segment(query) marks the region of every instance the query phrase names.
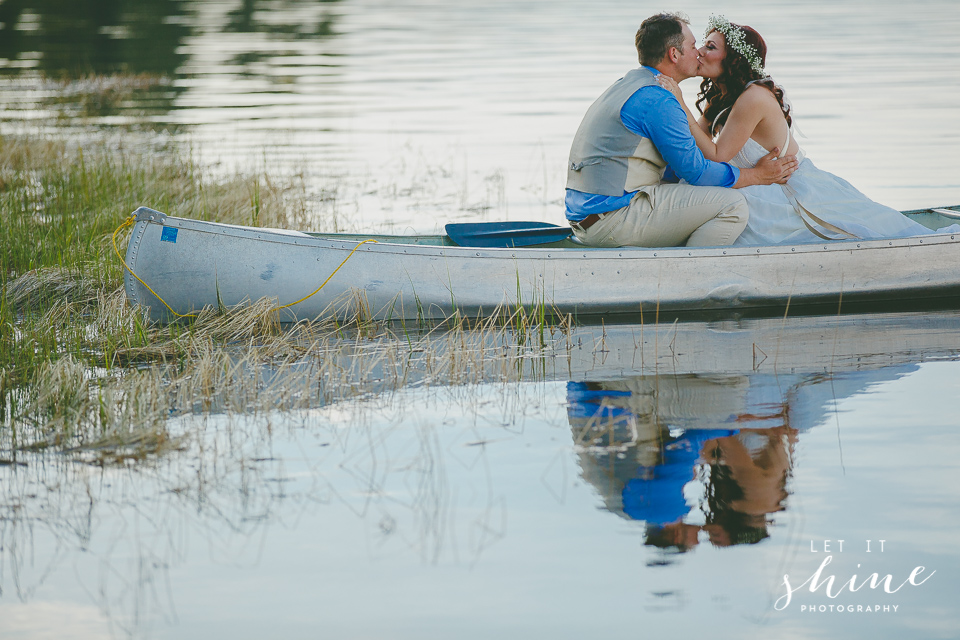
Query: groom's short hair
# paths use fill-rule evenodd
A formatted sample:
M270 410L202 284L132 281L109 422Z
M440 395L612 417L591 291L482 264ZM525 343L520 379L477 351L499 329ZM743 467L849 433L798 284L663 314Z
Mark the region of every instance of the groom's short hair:
M689 25L689 19L683 13L661 13L645 19L636 33L635 42L639 57L640 63L646 66L655 66L665 57L670 48L674 47L682 52L684 36L682 31L684 23Z

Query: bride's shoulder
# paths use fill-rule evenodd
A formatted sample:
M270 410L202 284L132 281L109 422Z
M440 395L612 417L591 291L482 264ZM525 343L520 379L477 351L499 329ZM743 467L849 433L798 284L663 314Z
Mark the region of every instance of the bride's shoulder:
M759 84L751 84L745 88L743 92L739 97L737 101L744 100L748 102L767 102L772 101L776 102L776 98L771 90L766 86Z
M779 112L779 104L773 93L764 85L754 84L747 87L740 96L736 100L735 106L742 108L755 109L777 109Z

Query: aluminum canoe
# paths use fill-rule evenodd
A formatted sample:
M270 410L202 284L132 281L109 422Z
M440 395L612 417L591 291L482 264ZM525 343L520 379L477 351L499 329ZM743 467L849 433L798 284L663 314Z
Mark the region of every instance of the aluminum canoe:
M710 311L756 311L819 306L827 308L869 303L872 308L895 309L960 300L960 234L939 234L897 239L834 241L783 246L686 248L590 248L569 239L530 247L490 248L455 246L447 235L400 236L314 233L238 226L174 217L141 206L137 211L126 254L126 291L131 304L145 306L154 320L171 320L176 314L187 314L209 306L231 306L268 297L276 302L284 321L311 319L333 312L338 302L360 291L372 316L382 319L441 320L455 313L475 318L505 307L542 305L549 314L587 318ZM960 206L903 212L931 228L942 228L960 217Z

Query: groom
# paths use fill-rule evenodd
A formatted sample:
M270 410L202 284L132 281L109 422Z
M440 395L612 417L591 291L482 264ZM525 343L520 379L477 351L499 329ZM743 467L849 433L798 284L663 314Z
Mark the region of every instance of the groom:
M602 247L633 246L715 246L732 244L746 226L748 215L746 200L733 189L760 184L785 183L798 164L793 155L776 160L777 149L747 170L707 160L694 142L684 111L673 95L658 85L654 77L662 72L679 82L697 74L700 66L696 40L684 15L663 13L651 17L642 22L635 39L641 65L610 86L589 108L573 140L568 168L566 196L566 215L577 238L588 245ZM675 184L677 177L688 184Z

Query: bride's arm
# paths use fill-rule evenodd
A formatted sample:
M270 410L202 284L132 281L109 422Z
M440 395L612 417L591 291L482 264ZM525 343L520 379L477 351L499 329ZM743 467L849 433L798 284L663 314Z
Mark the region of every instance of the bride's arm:
M734 104L727 119L716 140L717 157L718 161L728 161L736 155L752 135L763 118L768 106L766 100L773 97L767 90L761 87L753 86L747 88Z
M737 154L751 135L763 116L763 95L750 86L736 101L716 142L714 142L709 134L710 125L702 117L697 120L685 103L678 85L673 79L662 74L656 77L660 85L673 93L685 111L692 134L697 144L707 159L719 162L727 162Z
M690 129L697 145L708 160L717 161L725 161L730 159L721 160L717 156L717 146L713 141L709 133L709 123L699 124L697 119L686 104L678 84L671 77L661 74L656 77L659 85L672 93L676 98L685 112Z
M696 124L709 136L710 134L710 124L702 115L697 119Z

